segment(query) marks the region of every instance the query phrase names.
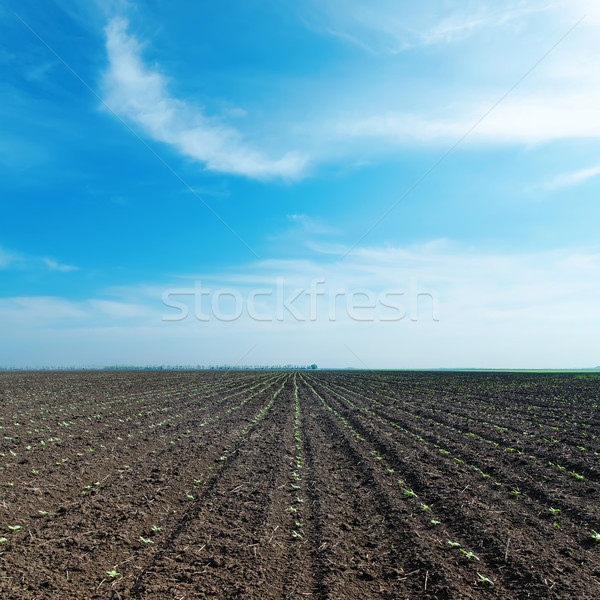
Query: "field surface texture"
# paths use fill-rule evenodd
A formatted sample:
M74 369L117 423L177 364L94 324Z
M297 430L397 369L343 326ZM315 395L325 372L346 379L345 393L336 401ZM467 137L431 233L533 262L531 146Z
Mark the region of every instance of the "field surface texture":
M600 376L591 374L564 374L319 371L193 371L101 372L0 373L0 597L10 599L337 599L600 599L600 437Z

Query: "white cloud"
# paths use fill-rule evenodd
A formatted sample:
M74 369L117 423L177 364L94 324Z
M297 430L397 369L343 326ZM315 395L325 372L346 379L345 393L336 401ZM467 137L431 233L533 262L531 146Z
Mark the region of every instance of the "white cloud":
M490 109L506 90L500 91L487 102L465 102L467 108L448 112L448 117L407 112L394 112L380 113L367 116L358 114L348 116L334 123L334 133L341 138L357 138L377 140L395 146L405 146L413 143L443 145L453 144L467 134L463 144L538 144L563 139L585 139L600 138L600 114L596 108L600 103L600 87L586 92L554 94L549 96L535 95L515 95L506 99L487 114Z
M9 266L14 260L14 255L7 252L0 248L0 268L5 268Z
M16 297L0 298L0 321L4 330L8 332L14 329L43 327L48 326L53 327L57 323L66 319L79 321L90 317L90 312L81 304L64 298L47 296L34 296L32 297Z
M250 146L236 129L214 118L206 116L200 109L169 95L166 78L157 71L144 65L141 58L141 46L135 38L127 33L127 21L115 17L106 28L106 46L109 64L104 76L104 82L107 93L106 103L117 113L133 121L155 140L172 146L182 154L204 163L209 170L241 175L259 179L278 177L294 179L301 176L306 166L306 158L291 151L280 158L272 159Z
M600 12L599 3L534 1L489 3L434 3L429 7L389 2L353 3L343 9L337 0L322 3L327 25L337 36L352 39L355 45L387 45L398 49L413 48L410 54L370 62L374 71L362 74L366 84L362 87L338 84L345 96L324 98L322 116L313 129L320 145L348 156L388 153L417 144L448 148L469 132L462 144L493 145L537 145L559 140L600 138L600 75L593 58L600 50L597 33ZM418 76L406 65L422 67L424 75ZM422 49L418 47L444 43L444 47ZM388 35L398 37L393 44ZM464 44L449 44L460 39ZM583 17L574 30L569 30ZM391 63L399 69L387 68ZM430 68L433 76L425 75Z
M543 183L540 187L550 190L562 189L562 188L575 186L600 175L600 166L593 167L567 173L560 174Z
M13 268L24 269L39 268L41 263L50 271L63 272L79 271L79 267L60 263L47 257L40 258L34 256L11 252L5 250L0 247L0 269L5 268Z
M571 248L510 254L477 251L443 239L424 244L404 247L361 247L342 260L345 247L322 246L316 259L292 260L268 259L230 269L226 272L181 276L148 286L113 289L93 298L79 301L46 297L0 299L0 325L5 343L0 351L0 365L20 360L22 364L32 364L31 356L38 355L38 364L97 364L132 363L213 364L217 362L233 362L258 343L252 362L272 364L288 362L340 367L358 364L345 347L345 343L370 367L540 367L557 368L593 366L599 362L596 341L592 333L600 328L600 250ZM203 297L202 312L211 316L206 322L195 318L194 296L177 297L189 308L188 318L179 322L162 321L164 316L175 312L161 302L165 290L193 290L197 281L211 294ZM235 290L241 299L242 315L236 320L218 320L211 311L218 290ZM376 301L372 323L353 319L347 308L351 292L363 290ZM376 300L386 291L404 294L396 297L404 318L384 323L380 318L391 313ZM306 292L290 304L300 318L298 321L285 308L283 320L277 317L278 288L289 301L299 289ZM319 291L311 319L310 286ZM272 317L269 321L250 319L251 303L256 313ZM232 315L230 303L224 302L219 310ZM250 300L253 291L270 293ZM330 318L333 301L335 319ZM47 348L45 359L39 348Z
M91 310L95 311L101 315L116 319L136 319L151 318L156 315L150 308L140 303L136 303L95 299L88 300L88 305Z
M313 3L311 15L305 17L306 24L312 29L329 35L373 53L394 54L417 48L441 44L451 44L465 39L478 32L521 22L534 15L564 6L564 2L550 2L546 0L507 1L488 3L478 1L464 1L460 3L431 2L426 5L399 3L392 0L377 0L367 3L356 0L319 0Z
M51 259L47 258L42 258L43 262L49 270L61 272L67 272L78 271L80 267L73 266L71 265L61 264Z

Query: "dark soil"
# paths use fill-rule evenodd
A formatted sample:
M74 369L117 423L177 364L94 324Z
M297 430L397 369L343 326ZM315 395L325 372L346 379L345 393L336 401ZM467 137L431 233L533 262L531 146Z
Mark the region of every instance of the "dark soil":
M419 373L307 371L7 373L0 373L0 597L14 600L79 599L373 599L595 599L600 597L600 544L592 536L600 527L600 374Z

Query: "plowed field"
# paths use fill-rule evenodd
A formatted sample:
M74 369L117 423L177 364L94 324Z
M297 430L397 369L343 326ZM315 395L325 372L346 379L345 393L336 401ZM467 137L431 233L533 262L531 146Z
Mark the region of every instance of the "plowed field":
M540 598L593 600L600 595L600 514L600 376L567 374L433 373L334 371L186 371L108 372L0 373L0 597L10 599L292 599Z

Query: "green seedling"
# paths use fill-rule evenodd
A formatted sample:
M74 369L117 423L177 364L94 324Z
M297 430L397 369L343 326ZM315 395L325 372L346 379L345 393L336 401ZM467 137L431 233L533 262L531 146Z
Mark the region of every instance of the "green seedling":
M577 472L572 471L571 473L570 471L571 476L578 480L582 480L585 478L581 475L576 473Z
M596 543L600 543L600 534L593 530L592 529L591 539Z
M48 515L48 511L42 510L38 510L38 512L41 516L45 516Z
M477 578L477 583L483 586L493 586L493 584L492 580L484 576L478 572L476 572Z
M403 493L404 496L409 497L417 497L416 492L415 494L413 490L405 490Z
M466 551L462 548L458 550L463 553L464 557L468 560L470 560L474 559L478 561L479 561L479 559L473 552L467 551Z
M292 537L295 538L302 538L302 535L296 531L294 531L296 530L292 531Z
M7 542L9 540L5 537L0 537L0 544L3 544Z
M424 511L430 511L431 509L428 505L424 504L421 504L420 508Z
M153 534L155 534L161 531L161 527L154 525L151 530Z
M560 509L556 509L551 507L550 506L549 511L554 514L558 514L562 511Z
M431 525L436 526L440 525L441 523L440 521L433 519L431 519L430 522Z
M190 494L186 494L187 501L188 500L194 500L194 496Z
M147 545L155 543L151 539L140 536L140 540L143 544Z
M17 531L21 529L21 527L20 525L10 526L9 524L8 529L12 531Z
M112 578L120 577L121 575L121 573L120 573L115 570L111 570L106 572L107 575Z
M460 548L460 543L451 541L452 540L447 540L447 544L452 548Z

